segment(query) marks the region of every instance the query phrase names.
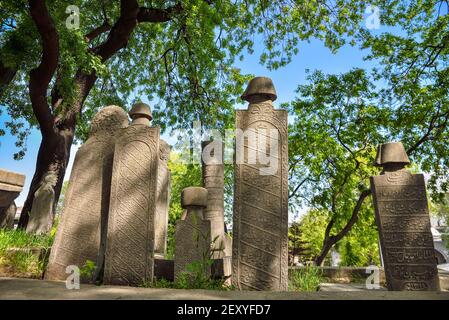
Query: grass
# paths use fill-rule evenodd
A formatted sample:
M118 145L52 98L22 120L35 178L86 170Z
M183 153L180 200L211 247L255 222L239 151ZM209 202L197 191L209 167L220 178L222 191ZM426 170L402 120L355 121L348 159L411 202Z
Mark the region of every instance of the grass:
M51 247L54 236L53 229L50 235L31 235L22 230L12 230L0 229L0 275L3 276L19 277L34 278L40 278L47 262L39 256L39 250L25 250L23 249L38 248L45 248L46 251Z
M323 282L325 279L322 274L322 272L318 267L312 266L307 266L303 268L291 270L289 277L289 291L306 291L310 292L317 291L319 284Z

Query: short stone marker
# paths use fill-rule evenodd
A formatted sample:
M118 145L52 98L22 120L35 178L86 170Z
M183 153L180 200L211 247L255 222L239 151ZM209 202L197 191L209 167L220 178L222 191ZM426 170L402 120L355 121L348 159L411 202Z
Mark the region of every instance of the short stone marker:
M120 129L128 125L128 117L125 111L117 106L108 106L99 111L92 120L90 135L86 142L80 147L76 154L64 202L64 208L60 220L54 243L51 252L47 269L44 277L49 280L65 280L68 276L66 272L66 266L73 265L82 268L87 260L95 262L98 269L95 273L94 280L99 276L103 263L105 244L105 237L101 235L105 230L108 214L112 167L115 138Z
M160 148L158 170L157 186L156 205L155 228L155 234L154 247L155 257L160 258L164 258L166 254L167 246L168 218L171 182L170 184L171 174L168 165L169 158L171 149L170 145L161 139L160 142Z
M13 212L16 213L16 207L14 201L19 195L22 190L23 186L25 182L25 175L1 169L0 170L0 228L13 228L14 224L14 219Z
M131 125L121 131L115 147L108 228L107 245L105 262L104 283L109 284L138 286L143 284L152 282L154 271L154 234L155 222L160 133L158 127L150 127L151 111L148 105L141 103L134 105L129 113L132 119Z
M271 79L264 77L257 77L251 80L242 98L249 102L248 110L236 110L236 128L244 131L237 132L236 143L235 187L234 198L232 271L232 283L241 290L265 290L284 291L288 289L288 154L287 127L287 112L283 110L274 110L272 103L277 96Z
M211 269L205 262L211 258L210 248L211 244L211 228L209 220L204 220L204 209L207 204L207 189L199 187L189 187L182 190L181 201L181 205L185 210L182 219L177 221L175 234L174 271L174 276L175 280L179 279L182 273L188 273L187 265L196 262L201 263L204 269L205 276L210 275Z
M371 177L371 187L382 252L385 268L385 272L388 290L395 291L409 290L414 291L430 291L439 290L439 282L438 273L434 251L433 239L430 228L430 222L424 177L422 174L413 174L403 167L410 163L402 143L397 142L383 144L379 147L376 159L376 165L383 167L383 172L378 176Z

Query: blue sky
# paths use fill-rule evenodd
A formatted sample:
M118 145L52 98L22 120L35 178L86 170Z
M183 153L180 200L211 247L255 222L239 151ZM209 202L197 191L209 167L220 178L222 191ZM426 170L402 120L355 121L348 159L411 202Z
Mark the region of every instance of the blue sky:
M259 65L259 58L262 48L260 44L255 46L255 50L253 55L246 55L244 61L236 63L237 67L241 68L243 73L250 73L259 76L267 76L272 78L278 94L278 99L274 105L293 100L295 96L295 90L298 85L306 83L306 69L313 70L318 69L322 70L326 73L340 73L348 71L355 67L370 67L372 63L363 61L363 57L367 53L361 51L356 47L346 46L342 47L336 54L332 54L319 40L312 40L310 43L304 42L299 45L299 51L298 55L294 57L292 62L287 66L272 72L263 66ZM14 144L15 138L9 134L4 126L4 122L8 120L8 116L5 111L0 116L0 128L4 128L7 134L0 138L0 168L21 173L26 175L26 181L24 189L16 201L17 205L21 206L25 200L34 171L36 158L41 138L40 132L35 129L29 137L27 143L27 152L24 158L19 161L13 159L13 153L18 151ZM71 157L65 180L69 178L72 163L77 147L72 145L72 150Z

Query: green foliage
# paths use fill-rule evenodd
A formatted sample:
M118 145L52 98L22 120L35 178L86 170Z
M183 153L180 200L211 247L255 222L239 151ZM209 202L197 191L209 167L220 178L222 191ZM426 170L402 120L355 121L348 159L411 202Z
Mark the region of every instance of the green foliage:
M302 268L294 269L290 270L289 275L289 291L317 291L320 283L325 279L322 274L320 268L310 265Z
M303 263L310 261L320 253L323 244L325 229L328 222L328 213L321 210L310 210L300 218L296 225L298 229L295 234L289 233L289 242L293 247L293 241L300 242L305 251L299 253L300 262ZM289 228L290 231L293 228Z
M42 274L45 268L38 255L34 254L29 251L6 251L4 252L0 252L0 276L13 277L38 278L42 278Z
M384 142L401 140L414 164L413 170L432 173L428 186L433 201L441 203L449 187L449 156L446 144L448 134L449 108L448 91L449 87L447 63L449 58L448 25L447 3L441 1L371 1L380 8L383 32L372 32L367 29L360 29L356 36L361 48L366 50L366 58L378 64L372 71L357 69L338 75L326 75L319 71L313 72L308 78L309 83L298 87L298 98L289 106L295 122L289 128L290 189L292 212L304 207L327 211L329 227L328 238L336 237L353 217L353 209L362 191L369 188L368 177L379 173L372 165L377 145ZM370 261L376 263L377 258L369 255L368 251L375 253L374 223L371 203L365 201L361 207L354 228L364 230L369 233L354 231L357 235L351 236L339 247L343 252L343 264L364 264ZM372 248L364 253L364 247Z
M358 221L351 230L340 242L336 247L337 250L340 254L341 259L340 266L359 266L359 267L372 265L376 265L380 266L380 258L378 240L378 231L374 219L374 213L366 215L361 215Z
M9 248L32 248L41 247L48 248L52 246L53 238L46 235L35 235L29 234L22 230L14 230L0 229L0 252L5 250Z
M299 1L220 1L186 0L178 1L182 9L173 14L171 21L162 23L139 23L132 34L124 50L119 51L107 61L103 61L93 53L108 37L108 32L104 32L88 43L85 36L107 20L112 25L119 19L120 5L118 1L54 0L47 4L58 33L60 50L58 74L52 83L60 92L63 98L60 106L53 112L62 117L72 108L77 94L74 75L79 71L88 72L95 71L99 78L84 104L84 109L78 120L80 128L75 134L78 139L84 140L91 117L99 107L112 103L129 106L134 100L154 100L154 120L164 130L168 128L189 127L192 120L200 120L206 126L224 128L232 122L234 106L249 75L245 75L233 65L236 59L242 60L245 54L254 52L254 43L262 43L264 48L259 57L259 62L271 70L287 65L299 51L300 42L313 38L321 39L333 52L346 42L345 35L354 35L364 14L365 4L352 1L311 1L307 2ZM7 126L18 139L16 158L23 157L26 146L26 137L37 124L26 92L30 70L38 65L41 54L41 42L25 1L3 0L0 4L0 62L7 66L19 70L13 82L9 84L1 99L12 119ZM66 25L68 4L80 7L80 29L68 29ZM177 2L153 1L140 1L138 5L152 8L166 8Z
M319 71L314 72L308 76L309 84L299 86L298 91L299 97L289 106L295 120L289 127L290 193L290 202L292 210L307 206L311 213L304 218L304 241L307 241L312 254L320 253L325 238L326 227L329 225L327 237L333 237L341 232L353 215L355 204L363 191L369 189L369 177L378 173L378 169L372 165L377 145L385 140L383 132L387 124L389 109L377 107L374 102L377 96L369 76L361 69L354 69L347 73L339 75L326 75ZM372 214L371 203L365 201L357 214L363 219Z
M432 200L438 202L442 200L449 187L448 172L449 160L446 142L448 137L449 101L448 91L449 87L447 63L449 56L449 44L447 40L449 33L449 20L448 7L446 1L403 1L377 1L387 9L382 12L382 20L386 27L387 32L376 34L365 32L361 34L362 47L372 49L367 59L375 61L381 65L373 71L375 79L383 84L379 89L379 97L378 104L389 108L390 112L387 131L391 140L402 140L409 151L409 155L422 171L432 173L428 186L431 192Z
M91 282L93 278L95 270L96 270L96 263L90 260L86 260L85 264L80 268L80 277L86 281Z
M439 202L429 201L429 210L431 215L447 225L449 225L449 194L446 194Z
M22 230L12 230L0 229L0 274L7 276L25 277L40 278L46 266L46 254L40 257L38 253L34 252L31 248L43 248L46 252L51 246L53 241L52 237L44 235L31 235Z
M174 252L174 235L176 222L181 218L183 211L181 207L181 193L184 188L192 186L201 186L201 168L199 165L191 164L184 164L179 161L179 155L173 152L172 151L168 166L171 172L171 193L169 211L169 217L167 237L167 259L172 259Z

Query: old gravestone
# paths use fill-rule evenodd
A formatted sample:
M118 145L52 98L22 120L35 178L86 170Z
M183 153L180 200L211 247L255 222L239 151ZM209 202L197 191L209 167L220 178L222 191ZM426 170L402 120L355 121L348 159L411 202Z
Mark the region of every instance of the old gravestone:
M115 147L108 228L107 244L104 277L104 282L108 284L131 285L137 286L146 283L152 283L154 271L154 237L156 202L159 153L159 143L160 135L158 127L150 127L151 111L147 104L139 103L134 105L130 113L133 123L122 131Z
M249 102L248 110L237 110L236 119L236 128L243 130L236 134L234 210L233 224L232 283L242 290L273 290L280 291L287 290L288 282L288 186L287 177L288 163L287 112L283 110L274 110L272 103L277 97L271 79L264 77L257 77L251 80L242 98Z
M188 187L183 190L181 196L181 205L185 210L182 218L176 222L175 240L174 275L175 280L179 279L180 275L184 272L189 272L187 266L192 263L198 263L203 265L205 276L210 275L211 270L207 262L211 257L210 253L211 237L211 222L204 219L204 209L207 204L207 190L200 187Z
M203 187L207 189L208 193L207 202L207 206L204 211L204 219L211 221L211 238L213 242L212 247L212 256L216 259L225 257L226 241L224 227L224 176L223 145L222 141L217 140L215 141L202 141L202 179Z
M0 170L0 228L14 228L14 219L16 211L16 206L14 201L19 195L22 190L25 180L25 175L1 169Z
M383 167L382 175L371 177L371 187L380 239L382 254L384 261L388 290L400 291L407 290L416 291L420 290L425 291L439 290L439 279L434 250L433 239L430 228L430 222L424 177L422 174L413 174L403 167L408 164L409 160L401 142L383 144L379 147L376 159L376 165Z
M159 161L158 168L157 187L156 205L154 251L156 258L164 258L166 254L167 246L168 218L168 214L170 198L170 190L171 186L170 184L171 174L167 164L169 159L171 147L168 143L161 139L160 142Z
M94 276L96 281L100 275L104 258L106 225L108 217L110 189L113 157L115 139L120 129L128 125L128 117L125 111L117 106L108 106L99 111L92 120L89 138L79 149L76 154L64 202L64 208L60 220L54 243L51 252L45 278L51 280L62 280L67 278L66 267L70 265L76 265L81 269L88 259L96 263L97 269Z
M28 223L25 232L38 235L41 234L47 234L50 230L52 226L53 222L53 214L52 214L54 202L54 187L57 182L57 173L50 171L42 178L42 181L38 188L34 194L33 204Z

